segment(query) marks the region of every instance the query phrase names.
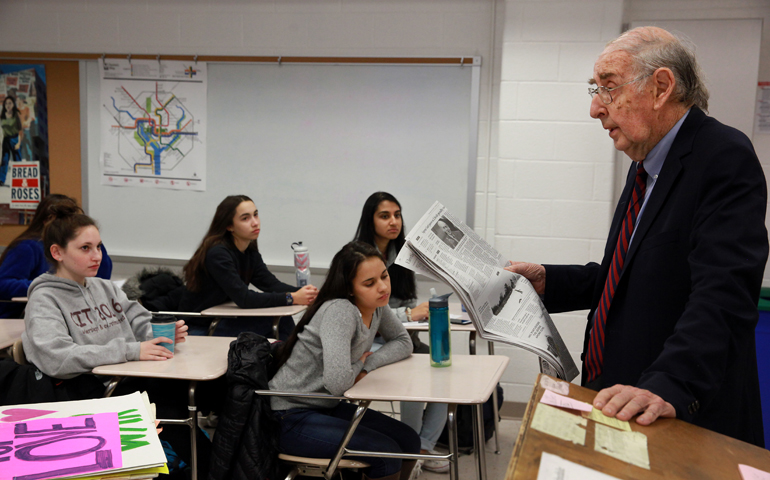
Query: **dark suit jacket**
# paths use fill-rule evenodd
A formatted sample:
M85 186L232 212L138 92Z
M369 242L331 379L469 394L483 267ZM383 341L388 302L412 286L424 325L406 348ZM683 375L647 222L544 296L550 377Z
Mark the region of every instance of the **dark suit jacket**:
M757 301L769 248L765 220L767 197L765 177L751 143L743 133L721 124L694 106L682 125L667 156L637 229L609 313L606 327L602 387L618 384L634 385L651 391L674 405L678 418L759 446L764 445L754 332L758 320ZM635 173L633 164L623 193L614 215L603 261L582 266L546 265L545 305L550 312L590 309L584 344L586 352L593 315L602 292Z

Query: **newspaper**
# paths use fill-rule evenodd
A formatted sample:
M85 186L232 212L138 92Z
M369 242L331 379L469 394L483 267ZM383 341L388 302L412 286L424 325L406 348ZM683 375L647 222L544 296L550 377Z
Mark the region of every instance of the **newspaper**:
M406 242L395 262L404 267L450 285L465 306L471 319L482 339L511 344L532 352L539 356L541 372L569 381L578 375L578 370L551 318L531 284L525 277L505 270L509 262L474 231L453 215L439 202L435 202L414 227L406 238Z

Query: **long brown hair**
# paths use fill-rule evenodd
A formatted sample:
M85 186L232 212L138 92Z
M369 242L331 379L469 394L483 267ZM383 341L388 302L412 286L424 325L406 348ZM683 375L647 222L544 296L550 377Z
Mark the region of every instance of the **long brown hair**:
M359 267L363 262L372 257L378 258L384 261L376 247L360 241L352 241L344 246L333 258L325 280L315 300L305 313L285 343L280 349L277 355L277 365L276 370L288 360L300 334L325 302L334 299L350 299L353 291L353 283Z
M233 225L233 219L239 205L244 202L249 201L253 203L252 199L245 195L233 195L227 197L218 205L210 226L199 247L183 269L185 279L188 290L198 293L202 286L202 279L206 272L205 261L208 250L212 247L219 244L224 244L236 249L232 235L228 228ZM257 249L257 244L255 239L249 243L247 250Z
M51 194L42 199L36 210L33 218L28 227L7 246L0 257L0 265L3 263L9 251L16 247L21 241L30 239L33 240L41 240L43 232L46 222L52 218L54 207L61 205L68 205L74 208L79 209L75 200L70 197L60 194Z

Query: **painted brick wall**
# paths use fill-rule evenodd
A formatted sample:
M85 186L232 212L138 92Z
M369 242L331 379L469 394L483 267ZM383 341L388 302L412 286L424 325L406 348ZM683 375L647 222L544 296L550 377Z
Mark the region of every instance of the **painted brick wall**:
M587 80L591 77L593 64L606 42L619 34L621 29L622 0L604 0L573 2L560 1L506 1L502 51L498 137L498 150L490 162L497 162L497 188L490 195L495 197L495 246L512 259L544 263L584 263L601 258L614 202L612 195L613 162L614 156L612 143L598 121L591 119L588 112L590 99L587 93ZM497 346L496 351L510 356L514 367L506 371L506 400L527 401L539 369L535 355L516 348ZM578 365L585 325L585 312L554 315L554 320Z

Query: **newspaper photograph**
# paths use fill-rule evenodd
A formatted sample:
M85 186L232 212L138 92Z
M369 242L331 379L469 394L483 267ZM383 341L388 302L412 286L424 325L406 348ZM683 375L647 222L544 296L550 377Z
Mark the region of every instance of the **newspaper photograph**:
M578 370L551 318L530 282L524 277L503 269L510 263L506 259L474 231L453 215L440 202L435 202L406 237L406 242L395 262L406 268L448 284L455 292L465 306L472 321L480 336L487 340L511 344L539 355L541 371L569 381L578 376Z

